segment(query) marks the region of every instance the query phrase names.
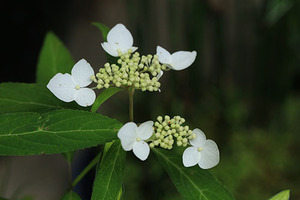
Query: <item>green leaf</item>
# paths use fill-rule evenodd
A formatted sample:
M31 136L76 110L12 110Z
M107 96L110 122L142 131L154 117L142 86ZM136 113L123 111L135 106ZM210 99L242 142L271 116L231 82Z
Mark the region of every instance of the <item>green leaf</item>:
M122 90L123 89L119 88L111 87L112 88L108 88L102 91L97 98L94 103L91 109L91 112L96 112L101 105L103 103L109 98L118 92Z
M105 25L101 23L95 22L94 22L91 24L95 26L101 31L104 41L107 41L107 35L110 30L110 28L109 28Z
M98 200L102 199L109 200L116 200L119 195L121 189L124 176L125 161L126 153L123 149L120 143L120 140L116 140L109 149L106 153L101 163L98 167L94 183L92 196L91 200Z
M290 196L290 190L285 190L283 191L282 191L269 199L270 200L289 200Z
M13 113L0 115L0 155L26 155L53 154L67 152L99 145L117 139L117 130L123 125L116 120L94 113L76 110L56 110L50 112L41 114L39 113L27 112Z
M63 197L62 200L81 200L80 196L74 192L72 191L67 192Z
M0 83L0 114L15 112L46 112L57 109L68 108L73 108L84 109L80 107L74 102L70 103L66 103L56 98L45 86L41 86L37 84L15 83Z
M176 187L183 197L184 199L191 200L197 199L206 200L233 200L234 198L220 182L210 173L206 170L201 169L197 166L189 168L183 166L181 158L182 156L177 154L172 151L164 150L160 149L152 148L153 151L156 155L158 159L169 175Z
M41 84L46 85L53 76L58 73L70 73L72 68L75 63L70 53L67 49L55 34L51 32L48 32L44 40L44 43L39 56L39 61L38 61L36 78L37 78L36 82Z

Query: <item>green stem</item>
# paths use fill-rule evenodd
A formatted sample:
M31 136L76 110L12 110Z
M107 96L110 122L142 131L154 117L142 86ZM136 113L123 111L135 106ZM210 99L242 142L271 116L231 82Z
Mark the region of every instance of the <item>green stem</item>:
M98 163L98 161L101 155L101 153L99 153L84 169L76 178L73 182L71 186L72 186L72 188L76 186L79 181Z
M72 167L71 163L68 162L67 165L68 163L68 178L69 186L72 186Z
M133 122L133 102L134 88L130 88L128 89L129 101L129 121Z

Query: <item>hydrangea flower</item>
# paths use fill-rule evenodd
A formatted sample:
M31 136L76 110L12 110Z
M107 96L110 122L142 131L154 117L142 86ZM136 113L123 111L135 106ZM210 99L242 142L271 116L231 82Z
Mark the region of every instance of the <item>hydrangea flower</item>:
M129 151L133 150L133 152L139 159L143 161L146 160L150 152L150 150L149 145L144 141L151 137L153 133L153 121L149 121L142 123L139 127L133 122L129 122L124 125L119 131L118 134L119 139L120 137L122 147L125 151Z
M107 38L107 42L100 43L105 51L112 56L117 57L119 56L119 52L121 52L123 54L125 54L130 49L131 49L133 53L136 49L137 51L137 47L133 47L133 38L131 34L127 28L122 24L116 24L108 33Z
M91 105L94 103L96 96L95 92L91 88L84 88L93 82L90 78L94 73L93 69L90 65L85 59L82 59L76 63L72 69L71 75L67 73L66 74L58 73L51 79L47 85L47 88L59 99L65 102L70 102L75 100L80 106L86 107Z
M192 146L193 147L189 147L184 151L183 156L183 163L185 167L189 167L193 166L197 164L203 169L207 169L211 168L215 166L219 163L219 151L217 146L215 142L211 140L207 140L205 134L199 129L194 129L193 131L197 136L196 138L189 141Z
M160 63L164 64L174 70L182 70L190 66L195 60L197 54L196 51L188 52L190 51L178 51L172 54L171 54L165 49L159 46L157 46L157 51L156 55L158 55L158 59Z

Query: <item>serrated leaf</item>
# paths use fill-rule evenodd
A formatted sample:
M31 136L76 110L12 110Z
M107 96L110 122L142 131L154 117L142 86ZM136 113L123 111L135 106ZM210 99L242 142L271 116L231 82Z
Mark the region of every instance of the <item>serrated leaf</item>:
M91 112L96 112L101 105L103 103L109 98L118 92L122 90L121 88L109 87L111 88L108 88L102 91L97 98L94 103L91 109Z
M283 191L282 191L269 199L270 200L289 200L290 196L290 190L285 190Z
M105 25L101 23L95 22L94 22L91 24L95 26L101 31L103 38L104 39L102 40L107 41L107 35L110 30L110 28L109 28Z
M74 192L72 191L67 192L63 197L62 200L81 200L80 196Z
M92 196L91 200L103 200L101 199L110 200L116 200L119 195L121 189L124 176L125 160L126 152L123 150L119 140L116 140L109 149L106 153L101 163L98 167L95 178L94 183Z
M169 175L178 190L184 199L191 200L197 199L206 200L233 200L234 198L220 182L210 173L206 170L201 169L197 166L189 168L184 167L182 163L181 156L171 151L153 148L153 151L162 165Z
M116 120L94 113L76 110L56 110L44 114L30 112L12 113L0 115L0 155L27 155L50 154L62 153L95 146L117 139L117 131L123 125Z
M48 32L46 36L45 35L44 43L39 56L39 61L38 61L36 77L36 82L43 85L46 85L53 76L58 73L70 73L72 68L75 63L69 51L55 34L51 32Z
M75 102L70 103L66 103L56 98L46 87L47 86L42 86L37 84L15 83L0 83L0 114L16 112L45 112L57 109L68 108L74 108L83 109L78 106Z

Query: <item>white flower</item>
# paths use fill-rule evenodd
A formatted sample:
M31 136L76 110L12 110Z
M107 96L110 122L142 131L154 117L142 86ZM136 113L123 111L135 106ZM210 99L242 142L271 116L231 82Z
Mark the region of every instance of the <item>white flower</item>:
M100 43L105 51L112 56L117 57L118 57L118 51L120 51L124 54L125 53L130 49L131 49L133 53L136 49L137 51L137 47L133 47L133 38L131 34L127 28L122 24L116 24L108 33L107 38L107 42Z
M48 83L47 87L56 97L65 102L70 102L74 100L81 106L86 107L92 105L94 102L96 97L95 93L91 88L84 88L93 82L90 78L94 73L93 69L90 65L85 59L82 59L76 63L72 69L71 75L67 73L65 74L59 73L54 76Z
M211 168L215 166L219 163L219 151L217 146L215 142L211 140L206 140L206 137L204 133L199 129L194 129L192 132L198 136L196 138L189 141L192 146L193 147L189 147L184 151L183 156L183 163L185 167L189 167L193 166L197 164L203 169L207 169Z
M172 55L165 49L159 46L157 46L157 52L156 54L158 57L159 62L166 65L174 70L182 70L188 67L193 63L195 59L197 54L196 51L188 52L190 51L178 51L172 54Z
M120 130L119 129L118 136L121 140L121 144L124 150L127 151L133 150L133 152L139 159L143 161L146 160L150 152L150 150L149 145L144 141L151 137L153 133L153 121L149 121L142 123L138 128L135 123L131 122L126 123Z

